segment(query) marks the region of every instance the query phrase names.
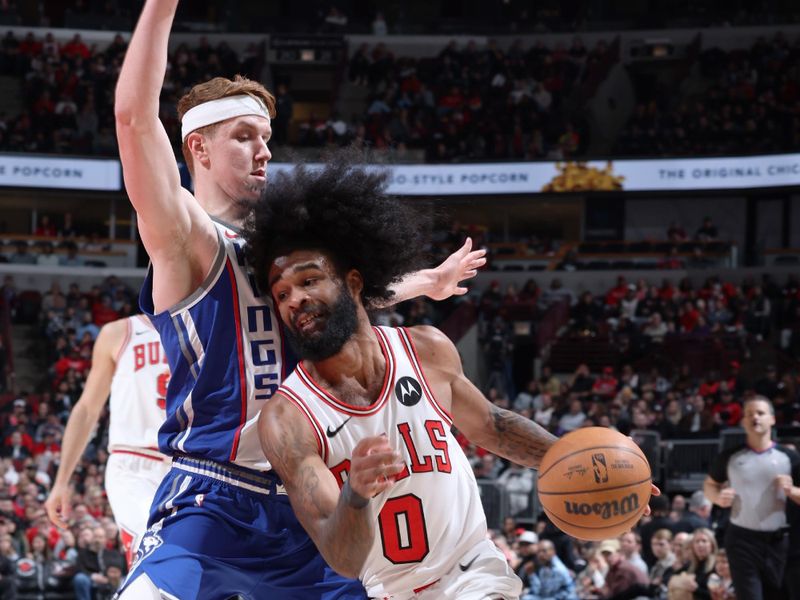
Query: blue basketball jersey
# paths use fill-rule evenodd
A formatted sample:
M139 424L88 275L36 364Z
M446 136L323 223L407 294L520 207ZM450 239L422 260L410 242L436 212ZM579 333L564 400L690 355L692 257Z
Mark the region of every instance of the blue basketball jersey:
M140 307L150 317L161 337L172 374L167 392L166 419L159 432L159 449L167 455L185 454L257 470L266 470L271 467L263 454L258 438L257 420L260 409L296 365L283 338L279 317L273 310L270 297L261 297L245 261L242 240L237 229L215 221L220 242L218 254L206 279L194 293L172 308L155 315L152 297L152 270L148 273L140 295Z

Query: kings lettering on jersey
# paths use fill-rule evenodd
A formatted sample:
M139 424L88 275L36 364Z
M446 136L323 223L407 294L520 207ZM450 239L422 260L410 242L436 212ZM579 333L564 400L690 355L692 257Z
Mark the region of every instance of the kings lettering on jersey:
M256 470L269 469L258 439L258 416L263 403L274 394L287 370L293 368L293 361L287 359L279 324L268 297L261 296L245 259L242 240L235 228L216 222L220 246L208 275L195 292L174 306L155 315L152 299L152 270L148 273L141 291L141 306L159 332L172 374L167 395L166 418L159 432L159 448L166 454L181 453ZM150 360L146 347L143 360Z
M255 368L252 382L255 393L254 400L268 400L277 390L279 386L279 364L276 352L276 333L273 327L273 317L269 306L260 302L246 307L247 314L245 326L249 341L253 364ZM257 286L255 278L245 258L244 241L236 236L226 235L231 240L238 265L246 275L253 298L262 298Z

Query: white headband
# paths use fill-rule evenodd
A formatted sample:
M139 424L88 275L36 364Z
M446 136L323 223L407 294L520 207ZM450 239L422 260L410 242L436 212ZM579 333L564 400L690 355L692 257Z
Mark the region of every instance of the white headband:
M202 127L240 116L253 115L261 116L269 119L269 113L264 103L249 95L244 95L231 96L209 101L198 105L187 111L182 118L182 142L192 132Z

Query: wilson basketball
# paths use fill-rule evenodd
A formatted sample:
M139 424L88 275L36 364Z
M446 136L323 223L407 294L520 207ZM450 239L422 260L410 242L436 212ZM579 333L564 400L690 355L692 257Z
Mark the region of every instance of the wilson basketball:
M578 539L596 541L614 537L632 528L638 521L648 504L651 490L651 471L648 461L638 446L629 438L611 429L596 427L579 429L564 436L555 443L544 456L539 470L538 487L539 498L546 514L559 529Z

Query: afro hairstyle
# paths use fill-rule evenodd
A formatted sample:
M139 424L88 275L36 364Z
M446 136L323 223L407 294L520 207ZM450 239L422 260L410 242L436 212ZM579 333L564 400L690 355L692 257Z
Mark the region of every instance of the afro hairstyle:
M361 154L348 150L331 154L321 167L312 167L301 164L289 172L281 172L271 178L260 199L253 204L244 231L248 260L254 271L257 285L262 293L269 294L268 275L273 260L297 250L311 249L324 251L330 255L341 276L353 268L361 273L364 283L361 300L369 308L380 306L394 295L389 287L407 274L425 266L426 252L430 238L431 218L394 197L386 195L387 173L376 168L355 164Z

